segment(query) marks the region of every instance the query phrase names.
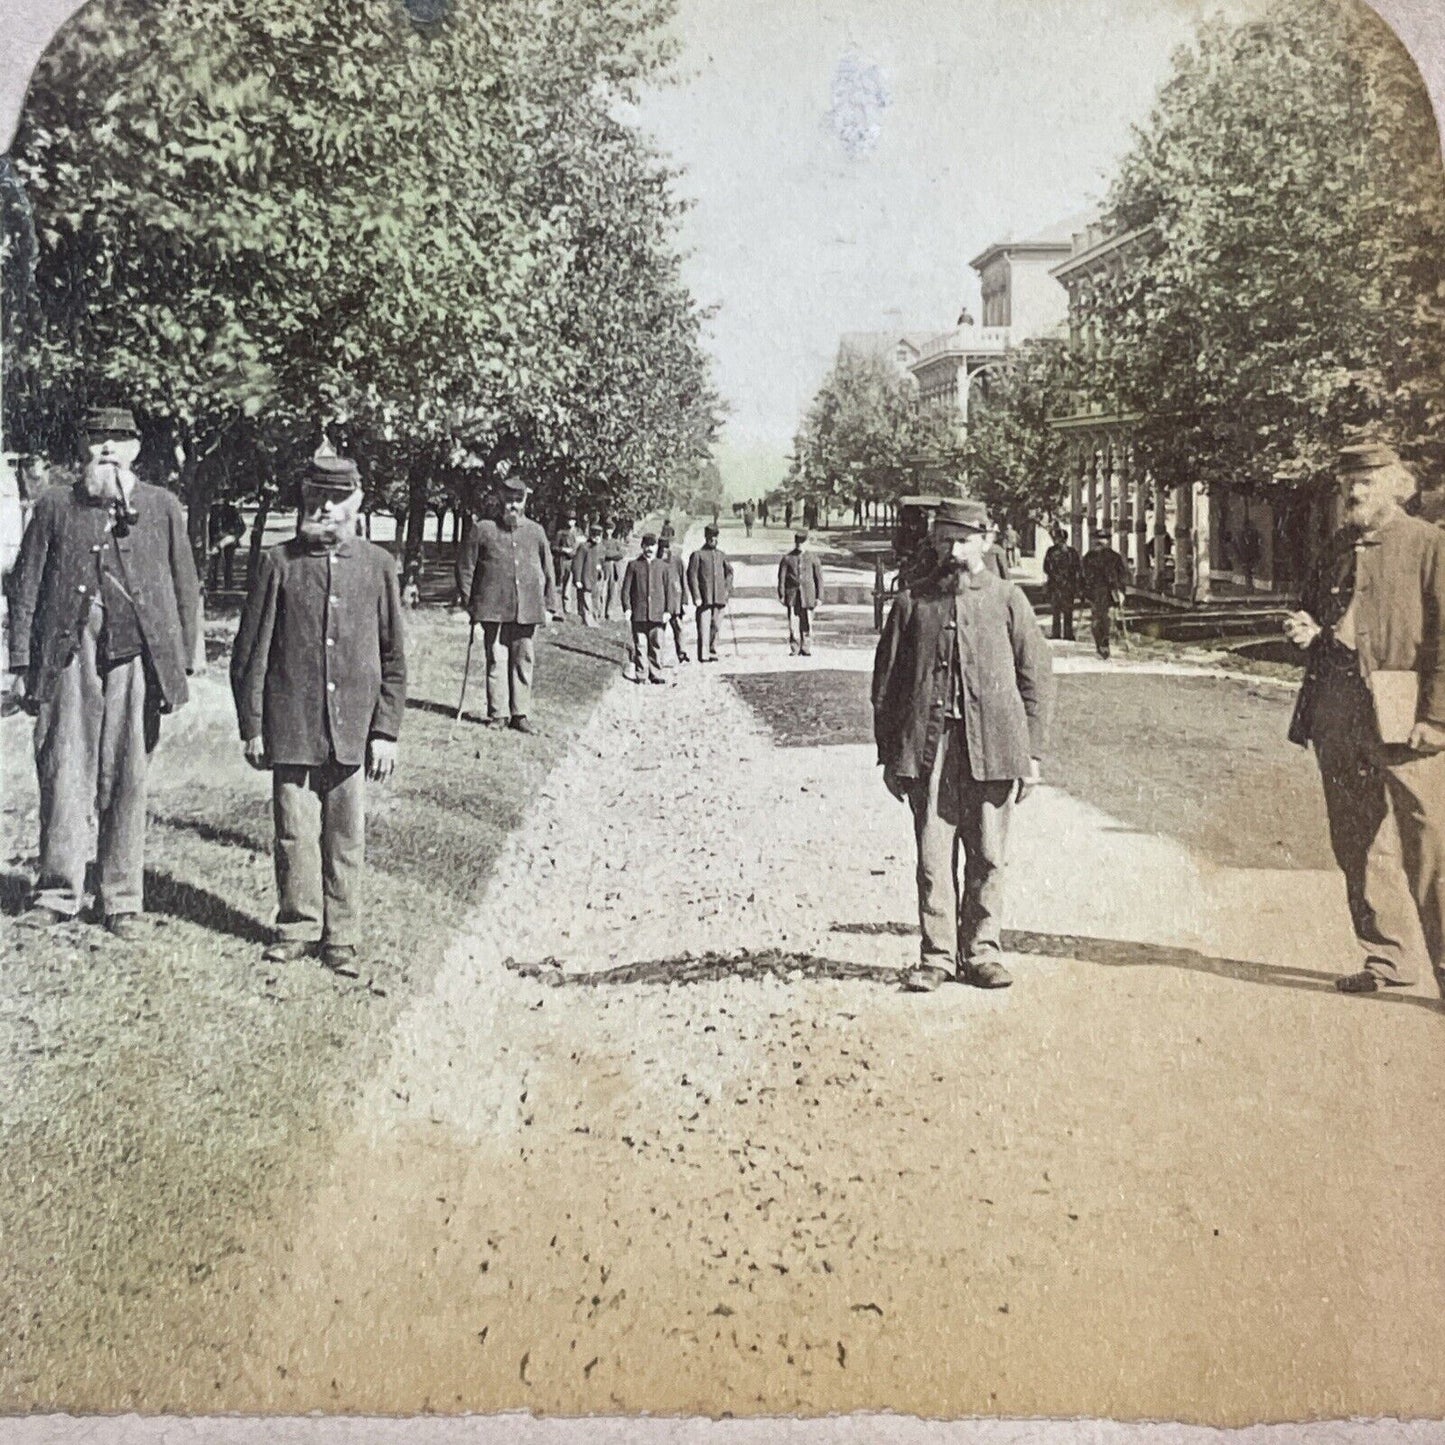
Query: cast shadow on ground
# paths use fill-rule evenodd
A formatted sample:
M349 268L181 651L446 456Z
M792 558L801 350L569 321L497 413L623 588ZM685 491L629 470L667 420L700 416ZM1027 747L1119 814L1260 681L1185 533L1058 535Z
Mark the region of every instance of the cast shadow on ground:
M145 876L145 902L149 912L188 921L210 931L229 935L249 943L266 944L274 940L273 930L257 919L240 911L218 896L166 873L147 869Z
M567 973L558 960L549 958L537 963L521 963L508 958L505 965L513 972L553 986L588 987L623 985L683 985L707 983L730 978L798 982L824 979L898 987L902 976L898 969L827 958L812 954L773 949L729 953L709 952L697 956L683 955L663 959L642 961L589 973Z
M24 911L30 902L33 889L33 882L29 874L6 872L0 875L0 915L11 916L17 915Z
M614 665L619 665L627 659L627 649L622 643L615 644L612 650L605 652L560 641L552 641L551 646L557 650L591 658L595 660Z
M1080 961L1108 967L1165 967L1210 974L1237 981L1314 992L1333 992L1336 974L1319 971L1208 955L1198 950L1136 941L1013 930L1005 930L1001 941L1006 953ZM871 922L832 924L832 933L910 937L918 932L917 926L897 921ZM1445 1002L1387 990L1367 996L1370 1000L1423 1007L1433 1012L1445 1012Z
M269 856L271 851L268 844L238 830L202 819L156 813L152 815L152 822L165 827L188 832L206 842L243 850L252 854Z

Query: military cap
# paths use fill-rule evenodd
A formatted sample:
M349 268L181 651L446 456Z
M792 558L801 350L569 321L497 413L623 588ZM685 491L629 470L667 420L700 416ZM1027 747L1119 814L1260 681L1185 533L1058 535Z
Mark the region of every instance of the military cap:
M717 526L713 524L707 524L704 529L704 538L716 540L719 535L719 530Z
M1401 459L1393 447L1381 441L1369 441L1342 447L1338 454L1338 470L1345 473L1366 472L1401 464Z
M794 532L794 541L799 543L808 541L810 533L806 530L799 530Z
M361 477L356 463L350 458L339 456L314 456L308 465L304 478L305 485L320 490L349 495L361 485Z
M510 497L522 497L526 495L528 489L525 482L507 475L497 478L496 487L503 493Z
M973 499L948 499L940 504L933 520L934 535L944 537L985 532L992 526L987 510L983 503Z
M642 547L652 546L656 546L658 542L657 535L650 532L642 534L640 541Z
M127 408L113 407L93 407L88 412L85 423L85 429L88 435L120 438L133 438L139 435L132 413Z
M588 537L601 537L603 533L603 529L601 524L595 522L588 525Z

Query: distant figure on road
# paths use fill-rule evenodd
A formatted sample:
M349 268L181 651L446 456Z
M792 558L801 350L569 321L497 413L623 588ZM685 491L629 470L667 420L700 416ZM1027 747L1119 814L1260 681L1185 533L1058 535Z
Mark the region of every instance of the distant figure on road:
M684 644L683 621L684 610L689 598L685 561L680 552L674 550L670 539L664 541L659 537L658 555L665 567L668 583L666 608L674 647L674 654L679 664L690 663L690 657Z
M523 514L528 489L520 482L507 478L500 483L500 518L481 518L471 530L459 551L456 572L458 596L474 624L481 625L485 651L488 724L506 720L511 729L527 734L533 731L529 718L535 658L534 634L550 613L558 610L552 555L543 527Z
M163 715L186 703L199 626L199 587L180 503L169 490L139 481L132 470L141 444L132 414L125 409L105 407L90 412L85 429L89 460L75 486L50 488L36 499L9 582L10 610L9 662L21 706L36 717L33 744L39 790L39 873L32 906L19 922L44 929L77 918L85 904L88 866L94 861L97 906L105 929L122 940L136 937L142 912L148 771Z
M233 500L228 499L213 504L208 515L207 537L210 556L208 575L209 590L216 590L222 586L229 591L233 586L235 556L246 531L244 520L240 509Z
M316 457L302 482L302 506L296 537L264 551L242 614L231 661L231 682L245 758L253 768L272 771L278 940L264 952L268 962L292 961L317 953L326 967L355 976L365 839L365 777L381 782L392 775L405 707L405 665L398 577L390 554L355 534L363 494L358 467L346 457Z
M984 563L991 523L984 506L970 499L942 503L931 529L938 564L898 595L877 647L871 693L878 756L889 793L910 805L915 823L919 914L922 938L920 963L904 980L910 990L931 991L950 978L982 988L1004 988L1013 981L1000 961L1008 834L1013 808L1038 784L1053 704L1052 660L1027 598L1019 586L999 579Z
M1245 575L1245 586L1253 591L1255 574L1262 556L1262 540L1260 532L1250 516L1246 516L1237 539L1236 549L1239 564Z
M692 553L688 561L686 577L688 592L696 605L697 654L701 662L715 662L719 660L717 647L721 615L730 600L734 574L731 562L717 545L719 530L715 524L704 528L704 545Z
M644 533L640 540L641 553L628 564L622 587L622 607L629 620L631 642L628 677L635 682L666 683L661 658L661 642L667 618L670 587L666 564L657 558L658 537L652 533Z
M604 620L611 620L615 605L620 610L622 583L626 562L626 541L629 530L625 523L618 521L603 545Z
M745 502L743 510L743 517L746 536L750 538L753 532L753 528L757 514L754 502L750 499Z
M605 586L604 575L605 567L601 524L594 523L589 526L586 540L575 550L571 566L571 579L577 598L580 623L586 627L597 626L603 590Z
M794 533L794 548L780 559L777 584L778 597L789 616L790 655L811 656L812 613L820 604L823 587L822 566L816 556L807 550L808 531L800 530ZM798 627L794 637L794 620Z
M1006 565L1010 570L1017 565L1019 548L1019 534L1011 523L1005 526L1002 536L1002 544Z
M577 548L584 541L575 516L569 514L563 526L559 529L553 542L554 566L557 581L559 610L564 616L567 612L568 596L572 585L571 564Z
M793 501L789 500L785 503L784 512L784 523L785 529L791 529L793 524L794 508Z
M1092 632L1098 656L1103 659L1110 658L1113 609L1122 605L1127 584L1127 571L1123 558L1112 548L1108 529L1095 527L1092 533L1092 545L1082 560L1082 591L1091 609Z
M1054 639L1075 640L1074 613L1082 585L1082 559L1063 528L1054 529L1052 543L1043 560L1046 589L1051 608L1051 634Z
M1376 443L1346 447L1339 453L1338 474L1344 493L1344 526L1331 542L1284 631L1295 645L1307 649L1306 672L1289 730L1290 741L1314 747L1326 804L1333 853L1345 879L1351 918L1364 959L1363 968L1335 980L1342 993L1369 993L1410 984L1423 961L1440 977L1445 967L1445 533L1401 509L1417 489L1416 479L1391 447ZM1416 920L1426 948L1425 961L1415 955Z

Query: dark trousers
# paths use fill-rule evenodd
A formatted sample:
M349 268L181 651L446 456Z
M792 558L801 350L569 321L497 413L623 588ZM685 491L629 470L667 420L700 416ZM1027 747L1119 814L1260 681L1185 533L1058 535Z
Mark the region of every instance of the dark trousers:
M514 622L484 621L482 625L486 660L486 691L489 717L494 720L529 715L531 707L531 694L535 656L535 624L522 624Z
M944 728L931 774L916 783L908 795L916 829L918 902L921 933L921 963L953 971L956 962L973 962L1000 953L1008 834L1017 783L1011 780L979 782L971 776L964 725L950 721Z
M797 633L796 648L802 655L809 655L811 648L811 610L795 599L786 604L789 615L789 633L791 646L794 638L793 625L796 618Z
M630 661L633 680L641 682L645 678L660 681L665 679L661 659L661 651L664 623L660 621L635 621L631 622L631 638ZM644 651L647 660L644 666Z
M1090 598L1091 622L1092 635L1098 654L1102 657L1109 657L1110 651L1112 620L1111 598L1107 594Z
M697 607L695 616L697 640L697 649L699 658L706 656L713 659L717 657L720 628L720 621L723 610L722 604L702 604ZM706 631L706 649L704 641Z
M1313 717L1314 744L1328 814L1332 851L1344 876L1351 919L1368 970L1393 981L1411 982L1420 968L1422 941L1425 960L1436 970L1445 969L1445 754L1419 755L1404 747L1380 745L1368 688L1356 672L1340 670L1320 677Z
M674 649L675 656L678 662L689 661L688 655L685 648L682 620L680 614L670 614L668 624L670 628Z
M283 940L313 942L323 939L339 946L355 946L364 853L365 821L364 775L361 768L332 762L318 767L279 765L273 769L273 810L275 829L275 867L279 904L276 930Z
M1051 634L1054 639L1075 640L1074 618L1075 608L1074 599L1051 598L1052 625Z
M209 584L213 590L221 586L228 591L233 588L234 562L237 549L236 543L218 548L211 556Z
M39 789L40 864L35 903L73 917L84 905L87 866L95 859L97 900L103 915L135 914L142 910L147 775L150 757L159 736L158 695L148 686L145 661L140 657L107 666L98 649L104 614L98 605L89 611L75 654L61 673L53 697L39 706L33 737Z

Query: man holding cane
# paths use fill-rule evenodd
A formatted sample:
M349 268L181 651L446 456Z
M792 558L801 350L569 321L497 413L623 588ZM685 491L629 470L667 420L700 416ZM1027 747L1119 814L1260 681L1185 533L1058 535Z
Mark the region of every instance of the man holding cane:
M932 991L951 978L982 988L1006 988L1013 980L999 961L1008 833L1013 809L1037 784L1054 701L1051 657L1027 598L1018 585L1001 580L985 563L992 527L981 502L949 500L938 510L931 533L938 566L899 594L878 644L871 687L875 737L886 788L913 811L922 956L904 982L913 991Z
M1342 448L1336 467L1344 494L1344 521L1305 592L1302 608L1285 619L1284 633L1307 654L1306 672L1290 727L1290 741L1315 747L1336 861L1344 874L1352 922L1364 959L1363 968L1335 980L1342 993L1370 993L1411 983L1421 964L1445 969L1445 532L1402 511L1402 503L1416 491L1416 480L1392 447L1376 442ZM1417 956L1422 934L1426 957Z

